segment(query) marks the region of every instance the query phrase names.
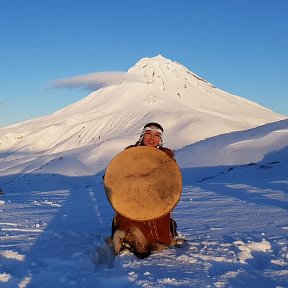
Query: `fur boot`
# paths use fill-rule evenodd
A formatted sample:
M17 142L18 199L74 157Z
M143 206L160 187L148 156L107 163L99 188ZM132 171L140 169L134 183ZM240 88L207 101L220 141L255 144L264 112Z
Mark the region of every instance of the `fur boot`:
M120 230L116 230L113 236L112 243L113 241L113 247L116 254L119 254L120 253L123 246L124 238L126 233L125 232L125 231Z
M145 236L141 230L137 227L134 226L127 231L126 232L121 230L116 230L113 237L113 245L115 253L118 254L123 250L126 249L130 250L133 253L138 257L142 259L147 257L154 251L158 251L158 252L168 248L168 247L169 246L158 243L149 244Z
M149 248L147 240L145 236L142 232L138 227L133 227L126 232L121 230L116 230L113 237L113 247L116 254L119 254L122 250L127 249L134 253L137 257L141 258L145 258L151 254L151 250Z
M133 227L127 231L124 240L129 246L130 248L129 250L134 253L137 257L142 258L144 258L150 255L152 253L151 252L149 248L147 240L145 236L141 230L137 227Z

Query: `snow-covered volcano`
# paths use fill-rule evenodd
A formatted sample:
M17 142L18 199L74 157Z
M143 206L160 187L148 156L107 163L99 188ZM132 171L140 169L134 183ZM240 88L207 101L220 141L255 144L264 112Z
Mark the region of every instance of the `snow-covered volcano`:
M92 161L101 161L101 157L95 158L96 153L106 154L108 150L111 157L130 143L135 143L144 124L151 121L158 121L165 129L164 137L165 145L173 149L178 149L202 139L228 132L243 130L286 118L285 117L243 98L228 93L218 89L180 64L174 62L159 55L152 58L143 58L134 66L128 70L128 74L137 77L130 77L130 81L104 87L92 93L85 98L51 115L35 119L0 129L0 153L5 159L0 167L7 170L7 163L12 159L21 159L21 165L28 162L36 157L49 157L77 149L73 154L85 155ZM113 150L112 144L118 142L118 151Z

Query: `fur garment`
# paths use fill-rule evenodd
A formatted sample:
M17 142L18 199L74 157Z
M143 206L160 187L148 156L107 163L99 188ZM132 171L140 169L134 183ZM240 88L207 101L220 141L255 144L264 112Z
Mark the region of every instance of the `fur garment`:
M126 249L130 250L133 253L138 257L140 258L144 258L148 256L154 251L161 251L167 248L169 246L158 243L148 243L148 242L145 236L142 232L138 227L134 226L135 227L131 227L128 231L116 230L113 237L113 247L116 254L118 254L122 251Z

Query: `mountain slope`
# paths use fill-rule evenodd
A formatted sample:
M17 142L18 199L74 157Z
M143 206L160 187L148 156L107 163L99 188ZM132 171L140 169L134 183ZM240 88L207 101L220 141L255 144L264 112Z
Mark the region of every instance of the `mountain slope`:
M16 158L24 170L34 158L40 160L42 166L52 157L58 157L60 153L76 155L86 153L99 160L95 155L102 154L104 150L114 155L130 143L135 143L144 124L150 121L156 121L162 124L165 130L165 144L173 149L177 149L206 138L228 132L243 130L286 118L257 104L240 97L232 95L216 88L208 82L190 71L184 66L160 56L141 59L136 65L129 69L128 73L137 76L137 80L102 88L92 93L85 98L51 115L28 121L0 129L0 152L3 160L0 167L2 171L14 166ZM119 143L116 150L114 143Z
M260 162L288 161L288 119L279 121L243 131L229 133L209 138L187 146L177 151L177 161L182 168L197 167L203 167L225 165L236 165Z

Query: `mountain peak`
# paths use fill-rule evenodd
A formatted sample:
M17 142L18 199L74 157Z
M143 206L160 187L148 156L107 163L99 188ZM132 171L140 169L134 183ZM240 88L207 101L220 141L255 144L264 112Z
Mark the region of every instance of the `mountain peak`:
M140 60L132 67L127 71L130 73L140 74L144 77L144 81L148 84L158 84L162 86L163 90L166 90L166 87L173 83L173 85L177 84L178 88L185 88L192 85L193 86L200 81L203 82L212 87L215 87L209 83L204 79L189 70L184 66L176 62L166 58L159 54L159 55L150 58L146 57Z
M164 57L160 54L157 55L153 57L145 57L139 60L135 65L136 67L138 64L142 64L143 61L144 65L148 63L159 63L157 64L161 63L165 63L164 64L169 62L173 62L169 59Z

